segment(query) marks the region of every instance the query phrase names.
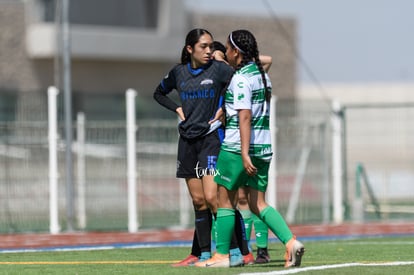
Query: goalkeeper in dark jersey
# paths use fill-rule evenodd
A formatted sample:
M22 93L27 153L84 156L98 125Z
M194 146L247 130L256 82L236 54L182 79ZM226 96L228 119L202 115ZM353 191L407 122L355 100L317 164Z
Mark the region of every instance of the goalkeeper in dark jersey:
M213 36L205 29L193 29L187 35L181 58L181 64L174 66L168 74L161 82L154 92L154 99L164 107L176 113L181 121L178 126L180 136L178 145L177 166L176 177L185 179L192 201L195 212L195 231L192 252L187 258L172 266L185 266L211 258L211 239L212 217L217 211L217 186L213 179L217 172L215 167L223 133L223 127L218 119L223 101L222 93L233 73L233 69L223 62L212 60L213 46ZM168 94L173 90L177 90L180 100L180 105L169 98ZM243 265L243 259L239 249L234 249L240 254L235 256L232 265Z

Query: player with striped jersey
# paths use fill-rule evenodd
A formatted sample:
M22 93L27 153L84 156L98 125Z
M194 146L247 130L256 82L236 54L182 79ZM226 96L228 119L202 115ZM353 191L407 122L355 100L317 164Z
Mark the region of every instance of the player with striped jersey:
M268 173L272 155L271 138L269 127L269 113L271 93L271 83L259 59L259 53L256 40L252 33L246 30L238 30L230 33L226 45L226 54L229 64L236 69L225 95L226 125L224 142L221 147L216 167L218 172L214 179L218 185L218 205L216 225L217 236L216 245L217 252L211 259L195 264L199 267L229 267L229 252L231 236L234 229L235 205L235 198L238 188L245 185L250 210L261 219L286 247L285 260L285 267L300 266L304 250L303 244L296 239L283 218L277 210L267 204L265 200L265 194L268 183Z
M269 123L269 107L266 100L260 71L255 63L250 63L239 70L235 72L225 96L226 122L225 138L222 144L222 150L241 154L241 147L239 127L239 121L238 110L243 109L251 109L252 121L251 125L252 129L249 151L249 155L263 159L270 160L272 156ZM268 92L271 93L271 86L267 74Z

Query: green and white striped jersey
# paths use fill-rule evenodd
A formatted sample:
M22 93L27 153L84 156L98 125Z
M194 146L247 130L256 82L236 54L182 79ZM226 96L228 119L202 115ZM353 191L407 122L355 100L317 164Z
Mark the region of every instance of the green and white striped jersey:
M249 155L266 160L270 160L272 156L271 139L271 135L269 127L270 107L269 102L266 102L264 85L262 79L259 69L255 63L250 63L243 67L234 74L225 95L226 120L225 137L221 147L224 150L241 154L241 146L239 126L238 110L245 109L249 109L252 111L251 134ZM271 91L271 81L266 73L267 86Z

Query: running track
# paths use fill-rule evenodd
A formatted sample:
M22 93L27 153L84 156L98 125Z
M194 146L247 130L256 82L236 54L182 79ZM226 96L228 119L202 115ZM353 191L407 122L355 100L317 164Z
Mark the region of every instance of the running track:
M54 235L42 233L36 234L0 234L0 250L51 248L63 247L82 246L123 245L131 244L160 243L183 243L192 241L193 233L193 229L187 229L183 230L144 230L137 233L117 232L66 232ZM294 225L290 226L294 234L300 239L324 239L328 238L333 239L337 239L350 238L362 236L379 236L402 235L414 235L414 222L406 222L384 223L367 223L361 224L347 223L340 225Z

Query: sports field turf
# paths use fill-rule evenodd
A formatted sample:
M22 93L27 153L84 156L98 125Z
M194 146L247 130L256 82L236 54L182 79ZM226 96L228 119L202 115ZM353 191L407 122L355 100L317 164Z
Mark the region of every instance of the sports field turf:
M268 264L256 265L234 268L203 268L189 267L171 268L170 264L184 258L189 253L189 247L174 247L154 248L94 250L78 251L26 252L0 253L0 274L136 274L175 274L179 275L194 274L239 274L244 273L289 274L389 274L397 275L414 274L414 236L409 237L387 237L363 238L343 240L335 240L304 241L306 252L300 268L288 269L283 268L284 261L283 257L284 251L280 242L270 242L269 251L272 261Z

